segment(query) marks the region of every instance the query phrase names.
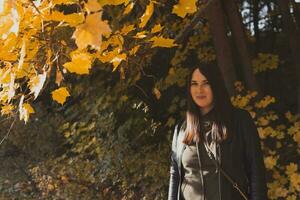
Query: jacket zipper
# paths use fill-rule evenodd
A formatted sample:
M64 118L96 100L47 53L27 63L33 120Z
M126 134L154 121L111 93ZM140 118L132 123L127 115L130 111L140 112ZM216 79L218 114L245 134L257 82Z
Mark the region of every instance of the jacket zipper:
M218 169L218 176L219 182L218 180L219 184L219 199L222 200L221 187L220 169ZM218 142L217 145L218 143L218 149L219 159L218 157L219 161L217 162L219 162L219 166L221 166L221 146Z
M179 178L179 183L177 195L177 199L180 200L181 187L182 181L182 175L181 166L182 168L181 164L182 158L182 154L186 147L186 145L184 144L181 151L179 155L180 155L180 156L178 160L178 164Z
M204 193L204 186L205 188L204 183L202 170L201 161L199 153L198 141L197 143L196 141L197 153L199 165L200 171L199 169L200 175L200 176L202 187L202 192L203 196L202 194L202 200L205 200Z

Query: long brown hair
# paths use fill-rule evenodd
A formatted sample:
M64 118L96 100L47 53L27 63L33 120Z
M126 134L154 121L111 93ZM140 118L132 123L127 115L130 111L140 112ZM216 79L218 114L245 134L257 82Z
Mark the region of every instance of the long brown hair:
M187 107L185 125L185 131L186 135L183 141L186 144L191 144L195 138L197 142L201 140L200 126L201 116L200 110L197 104L193 100L190 91L192 76L193 72L197 69L205 76L212 90L213 96L214 108L213 106L214 118L212 124L212 131L216 131L217 138L217 142L221 142L227 139L229 134L232 130L232 121L233 107L231 103L229 95L226 89L224 81L216 63L212 63L208 64L197 64L197 66L191 69L187 81Z

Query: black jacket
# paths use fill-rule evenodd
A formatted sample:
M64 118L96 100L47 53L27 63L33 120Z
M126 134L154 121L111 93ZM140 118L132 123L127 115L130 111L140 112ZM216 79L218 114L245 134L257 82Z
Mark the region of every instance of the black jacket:
M265 175L265 168L257 129L249 113L245 110L234 108L233 123L235 131L229 138L222 142L219 146L220 151L221 167L239 186L242 191L248 195L248 199L253 200L267 200L267 191ZM177 124L175 128L172 144L171 164L170 173L170 178L168 200L180 200L180 184L183 177L181 166L181 159L182 153L186 146L182 141L184 137L184 131L181 125ZM221 195L220 200L243 200L242 196L239 193L225 177L221 173L220 178L220 183L219 187Z

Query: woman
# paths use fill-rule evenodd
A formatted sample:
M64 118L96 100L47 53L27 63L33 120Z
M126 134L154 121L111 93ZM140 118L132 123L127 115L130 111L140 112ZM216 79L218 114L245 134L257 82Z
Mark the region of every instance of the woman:
M241 200L245 199L258 200L267 200L267 193L265 175L265 169L258 133L254 123L249 113L245 110L234 108L231 103L221 75L216 65L200 65L191 70L187 83L187 110L185 120L181 123L176 125L173 138L172 148L169 191L168 200Z

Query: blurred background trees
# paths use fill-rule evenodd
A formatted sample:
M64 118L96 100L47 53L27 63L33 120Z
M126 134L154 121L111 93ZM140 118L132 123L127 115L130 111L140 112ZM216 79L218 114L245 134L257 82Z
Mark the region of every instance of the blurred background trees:
M197 56L202 64L217 62L235 106L249 110L256 122L262 142L268 174L269 199L298 199L300 190L299 158L300 150L300 75L299 68L300 62L299 37L300 3L295 0L260 1L256 0L224 1L220 0L194 1L181 0L177 1L120 0L108 1L103 0L33 1L16 1L8 0L2 10L0 30L1 100L2 121L0 155L1 160L0 189L1 198L18 199L166 199L169 175L170 147L174 125L184 116L185 102L185 81L190 66L188 57ZM28 122L19 121L19 117ZM18 17L13 16L17 10Z

